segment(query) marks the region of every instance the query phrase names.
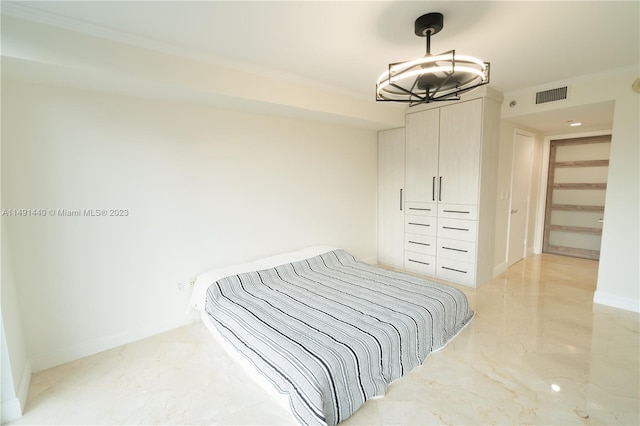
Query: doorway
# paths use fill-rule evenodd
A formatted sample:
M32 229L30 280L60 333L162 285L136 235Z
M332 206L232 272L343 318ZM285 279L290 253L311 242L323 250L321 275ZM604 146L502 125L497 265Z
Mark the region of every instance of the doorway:
M609 160L609 155L611 139L610 135L596 136L570 139L552 140L550 145L543 242L542 252L577 257L595 260L599 260Z
M519 261L526 256L528 236L531 189L531 183L532 165L534 145L534 135L517 130L514 136L511 181L510 211L508 233L507 265L510 266Z

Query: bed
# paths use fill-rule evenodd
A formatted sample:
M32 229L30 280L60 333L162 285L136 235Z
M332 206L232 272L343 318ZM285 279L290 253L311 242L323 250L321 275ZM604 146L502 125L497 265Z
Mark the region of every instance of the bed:
M231 353L237 353L242 363L258 374L263 385L277 393L299 423L307 425L334 425L348 418L368 399L383 396L389 384L420 365L430 353L440 349L469 323L473 316L465 295L456 288L366 264L342 249L329 247L314 247L246 264L210 271L198 277L195 284L191 304L202 312L203 322Z

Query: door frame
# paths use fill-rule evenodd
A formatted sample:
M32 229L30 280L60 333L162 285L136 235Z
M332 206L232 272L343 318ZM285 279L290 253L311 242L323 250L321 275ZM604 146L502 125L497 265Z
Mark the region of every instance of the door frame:
M541 164L540 182L538 198L538 204L536 214L534 242L534 253L541 254L543 245L545 213L546 209L547 190L549 166L550 146L552 140L571 139L584 137L601 136L605 135L612 136L612 129L606 130L575 133L549 136L545 136L543 144Z
M535 134L527 131L515 128L513 133L511 167L510 191L509 198L509 211L511 211L513 207L512 203L513 199L514 189L513 185L514 179L514 172L516 149L516 139L518 134L530 138L532 144L531 161L528 173L527 196L525 224L525 232L523 244L523 255L521 259L527 256L528 238L529 230L531 219L530 215L532 186L533 166L533 159L535 148ZM511 240L512 213L509 214L507 233L506 256L507 267L511 266L509 257Z

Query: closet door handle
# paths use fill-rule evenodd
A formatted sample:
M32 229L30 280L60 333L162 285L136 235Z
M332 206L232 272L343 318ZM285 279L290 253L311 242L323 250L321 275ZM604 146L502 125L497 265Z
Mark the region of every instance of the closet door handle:
M400 211L403 211L403 190L404 189L400 188Z
M439 192L438 201L442 201L441 195L442 191L442 178L440 175L439 180Z
M434 176L433 175L432 184L432 201L435 201L435 181L436 177Z

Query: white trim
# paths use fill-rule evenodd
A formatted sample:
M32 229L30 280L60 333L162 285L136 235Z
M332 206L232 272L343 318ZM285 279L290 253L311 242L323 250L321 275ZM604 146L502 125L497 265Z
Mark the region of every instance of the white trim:
M636 300L608 293L598 290L595 291L594 296L593 303L596 304L604 305L629 311L640 313L640 304L638 300Z
M377 256L371 256L373 257L370 257L359 259L363 262L374 266L379 263L378 262Z
M513 185L514 179L514 173L516 149L516 140L517 134L531 139L531 155L527 183L527 198L526 207L525 230L524 239L522 247L522 257L515 261L511 262L509 258L511 239L510 241L511 231L511 213L509 213L507 231L507 242L506 247L505 260L508 266L519 261L527 255L528 239L530 220L531 193L533 165L533 156L535 149L535 134L528 131L517 128L515 128L513 133L510 183L509 206L509 212L511 212L512 208L514 189Z
M19 398L15 397L7 401L3 401L1 405L1 413L0 422L3 424L18 419L22 416L22 408Z
M493 278L494 278L508 270L508 266L506 262L504 262L494 267L493 274Z
M136 341L198 321L200 317L195 313L185 314L185 319L179 323L161 324L129 330L121 333L94 339L45 353L31 356L31 364L35 373L46 369L79 359L110 349Z
M27 396L30 385L32 372L30 361L28 359L23 369L18 389L17 396L2 402L0 412L1 412L0 421L3 424L20 418L23 414L23 409L26 405Z
M32 370L30 361L27 360L23 369L18 388L17 395L6 401L2 401L0 408L0 423L4 424L8 422L13 421L22 417L26 403L31 380Z
M27 398L31 380L32 374L32 368L30 360L27 360L24 368L22 374L19 386L18 385L17 397L20 403L21 407L26 407Z
M538 203L536 215L536 225L534 235L534 245L533 252L541 255L544 235L544 226L546 203L546 199L548 178L548 174L550 150L550 143L551 139L549 137L545 137L543 143L542 152L539 193L538 194Z

